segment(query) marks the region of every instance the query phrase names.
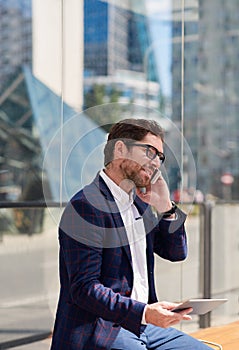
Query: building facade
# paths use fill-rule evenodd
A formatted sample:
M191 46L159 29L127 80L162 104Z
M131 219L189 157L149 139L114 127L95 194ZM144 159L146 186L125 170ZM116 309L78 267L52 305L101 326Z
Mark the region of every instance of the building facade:
M199 90L198 97L198 117L199 123L198 127L199 131L198 140L198 158L199 180L201 184L204 184L206 191L210 191L218 196L228 199L231 197L238 198L239 188L238 184L239 180L239 161L237 153L239 142L238 130L239 122L238 116L239 108L239 69L238 65L239 49L239 42L238 29L239 23L237 14L239 10L239 4L237 0L226 2L220 0L220 5L216 0L208 2L204 0L199 2L199 16L200 20L199 41L199 55L198 70L199 74L198 83ZM231 187L231 193L225 195L225 186L220 179L226 173L232 174L234 181ZM215 6L219 7L217 11L212 11Z
M123 73L122 85L119 91L122 98L126 98L128 103L135 101L134 96L134 90L142 93L141 100L147 101L147 94L149 94L148 100L155 100L155 87L151 88L151 81L158 85L156 89L159 92L159 81L155 59L153 50L150 50L150 54L146 54L152 43L147 21L147 17L141 13L135 12L132 7L124 8L117 6L109 2L94 0L88 0L84 2L84 63L85 93L89 92L90 84L99 84L99 76L109 86L115 80L119 84L119 76ZM141 88L137 87L137 82L140 76ZM136 81L136 86L132 88L133 81ZM127 95L130 86L131 92L128 93L128 100ZM131 83L125 83L131 79ZM145 1L141 0L142 6ZM106 80L104 77L111 77ZM142 84L144 87L142 91ZM124 85L126 90L124 92Z
M23 64L31 65L32 61L32 14L31 16L32 8L32 0L22 0L20 1L16 0L10 1L4 0L0 0L0 19L1 17L0 26L0 91L7 83L10 75L14 74L17 69Z
M239 142L237 132L239 124L238 116L239 100L238 96L239 72L237 61L239 56L238 20L236 14L239 9L239 1L233 0L228 3L215 1L197 0L186 1L184 31L185 36L183 45L184 53L183 68L181 63L182 59L182 46L181 42L182 32L182 23L181 18L177 16L179 7L179 1L173 1L172 43L173 51L172 78L173 82L172 101L172 119L179 124L182 116L182 88L184 106L183 110L184 118L184 133L193 153L197 169L197 186L205 194L209 193L217 197L227 199L232 197L238 198L239 163L236 150ZM221 180L224 174L231 174L234 180L230 187L225 190L225 186ZM182 87L182 68L184 72L184 79Z

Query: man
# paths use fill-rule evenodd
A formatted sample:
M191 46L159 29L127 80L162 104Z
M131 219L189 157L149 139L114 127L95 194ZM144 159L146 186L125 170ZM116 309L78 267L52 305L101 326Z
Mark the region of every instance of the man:
M189 309L178 312L172 311L178 304L167 302L158 302L156 296L153 271L154 267L154 252L163 258L173 261L185 260L187 253L186 235L184 227L185 214L171 202L166 182L161 176L153 185L150 180L155 170L159 168L165 158L163 151L163 131L155 121L140 119L127 119L115 124L111 129L104 152L105 158L105 169L100 171L93 182L75 195L65 209L59 226L60 256L60 278L61 288L51 348L52 350L135 349L177 349L186 350L209 349L206 345L171 327L182 320L190 320Z

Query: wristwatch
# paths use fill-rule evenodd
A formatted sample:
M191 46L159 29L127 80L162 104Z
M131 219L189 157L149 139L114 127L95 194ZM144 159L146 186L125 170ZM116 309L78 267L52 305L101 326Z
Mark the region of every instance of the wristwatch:
M172 208L169 210L165 212L161 213L161 214L163 218L167 218L169 217L176 212L177 206L174 201L170 202L172 203Z

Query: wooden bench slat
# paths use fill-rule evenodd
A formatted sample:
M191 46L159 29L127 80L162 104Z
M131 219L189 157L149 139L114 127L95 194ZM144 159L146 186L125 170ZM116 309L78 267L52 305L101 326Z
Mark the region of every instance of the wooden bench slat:
M214 342L221 345L223 348L223 350L239 350L239 321L238 321L222 326L212 327L204 329L191 333L191 336L198 339ZM211 347L215 349L217 348L213 347Z

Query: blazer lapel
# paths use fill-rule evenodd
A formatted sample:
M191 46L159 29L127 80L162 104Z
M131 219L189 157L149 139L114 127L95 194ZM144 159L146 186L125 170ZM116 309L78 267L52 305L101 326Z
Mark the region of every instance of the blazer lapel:
M106 201L106 206L108 207L108 211L112 217L114 222L114 227L117 232L117 237L114 241L114 247L122 247L122 248L125 252L127 257L128 257L131 267L132 265L132 257L131 255L129 243L126 231L123 222L122 218L117 205L108 187L102 178L100 177L99 173L98 173L94 181L95 184L99 189L101 193L104 197Z

